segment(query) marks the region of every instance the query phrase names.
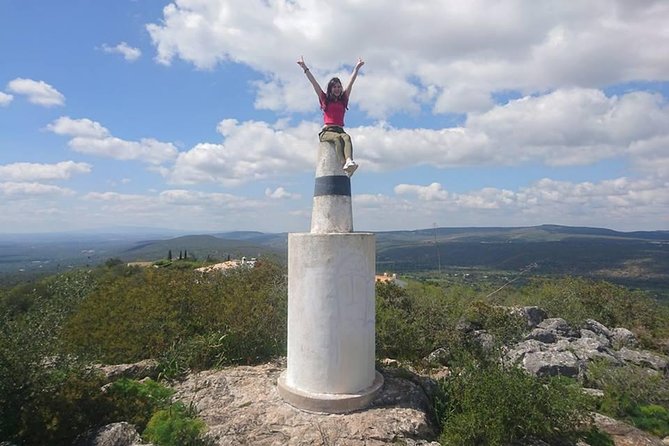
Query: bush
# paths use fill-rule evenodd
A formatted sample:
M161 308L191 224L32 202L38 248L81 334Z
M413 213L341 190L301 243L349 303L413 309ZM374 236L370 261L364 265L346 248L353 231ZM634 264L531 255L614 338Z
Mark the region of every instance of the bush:
M165 409L161 410L155 413L149 422L142 436L147 440L159 446L203 446L207 444L201 436L204 431L206 426L203 421L196 418L196 413L192 407L187 407L181 403L176 403Z
M110 413L106 415L107 423L126 421L136 426L139 432L144 429L154 413L169 406L174 391L150 379L142 382L123 378L109 385L106 391L106 398L110 407Z
M604 396L599 403L599 411L615 418L627 420L636 426L660 436L669 435L669 421L667 409L669 408L669 381L663 376L655 373L651 373L640 367L628 365L623 367L612 367L604 362L597 362L590 365L588 372L588 385L604 390Z
M651 433L661 438L669 435L669 412L664 406L654 405L640 405L635 407L631 410L629 415L632 422L635 426Z
M588 280L581 278L564 278L562 279L537 279L509 299L507 303L531 305L537 305L545 309L551 317L561 317L576 326L581 325L587 319L594 319L609 327L624 327L634 331L644 347L661 349L661 341L669 338L669 307L658 303L643 292L629 290L623 287L606 282Z
M79 356L106 363L134 362L146 358L164 358L166 370L182 370L226 363L252 363L285 353L286 313L287 296L284 271L275 265L265 262L261 266L251 269L241 269L225 274L202 274L194 271L175 269L145 269L139 273L116 278L100 285L81 305L80 309L68 320L63 333L63 338L69 351ZM224 346L211 340L221 338ZM189 352L190 347L196 347L196 352Z
M504 445L530 438L540 439L549 442L566 439L574 439L584 434L578 431L587 417L590 403L576 384L563 378L554 378L543 380L530 376L518 368L503 366L499 360L464 356L461 360L461 366L454 369L450 376L440 382L441 393L435 404L438 417L442 427L441 442L445 445Z

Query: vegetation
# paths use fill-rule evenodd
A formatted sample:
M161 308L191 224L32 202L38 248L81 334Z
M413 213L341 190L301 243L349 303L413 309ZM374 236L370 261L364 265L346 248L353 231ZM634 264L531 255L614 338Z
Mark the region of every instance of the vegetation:
M466 353L450 375L441 382L441 392L436 403L437 415L442 426L441 445L506 445L531 438L543 440L553 445L556 440L575 439L586 434L579 429L588 420L588 410L593 406L576 383L563 378L539 379L528 375L518 368L504 365L497 356L477 357Z
M120 419L134 423L146 439L158 444L201 445L204 426L193 409L172 400L172 393L160 379L182 377L186 372L233 364L254 364L285 354L287 292L285 268L270 262L258 262L255 268L234 270L223 274L201 274L188 267L147 268L131 267L113 259L98 268L70 272L0 290L0 439L24 445L70 445L76 436L88 430ZM505 307L516 305L539 305L553 317L562 317L577 325L591 318L610 326L624 326L633 330L647 348L661 349L669 336L669 310L644 294L604 282L572 278L555 279L533 279L501 289L493 283L468 284L439 281L410 281L405 288L390 284L377 284L377 356L407 360L417 367L432 367L427 355L438 349L444 350L453 373L439 383L440 392L435 401L435 412L442 428L441 441L445 444L504 444L527 437L549 441L586 436L604 446L608 440L598 432L579 432L592 403L580 394L576 383L559 379L539 380L499 361L499 346L516 341L525 333L524 321ZM637 370L597 364L585 384L605 390L605 397L595 404L600 411L663 436L668 432L669 389L666 378L641 373ZM104 387L104 378L89 366L93 363L126 363L152 357L160 361L161 375L158 382L120 379ZM496 343L484 349L463 334L468 330L485 330L493 335ZM192 264L191 259L171 263Z

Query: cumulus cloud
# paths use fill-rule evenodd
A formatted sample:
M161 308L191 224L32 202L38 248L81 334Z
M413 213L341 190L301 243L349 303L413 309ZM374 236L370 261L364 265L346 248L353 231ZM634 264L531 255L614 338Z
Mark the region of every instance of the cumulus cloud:
M65 102L65 97L56 89L43 81L36 81L31 79L17 78L7 83L7 90L15 94L26 96L29 102L47 107L54 106L62 106Z
M194 1L177 0L165 7L161 22L147 25L160 63L168 64L176 58L187 61L202 69L209 69L221 62L231 61L244 64L268 76L259 84L257 106L274 110L304 110L312 98L294 94L297 88L307 89L302 73L294 64L296 48L304 55L319 79L347 71L360 54L368 61L359 80L365 91L356 101L363 110L375 117L413 109L424 101L437 112L461 112L482 111L492 107L491 94L501 91L538 92L569 86L587 88L630 81L668 79L669 61L662 50L669 45L669 35L663 32L669 16L669 4L659 0L640 2L617 1L573 2L553 2L549 8L542 2L525 3L484 0L465 2L434 0L393 4L344 0L331 5L305 0L268 2L260 0L208 0ZM351 60L341 58L348 54Z
M311 123L303 123L295 127L287 128L282 123L272 124L255 121L240 122L233 119L226 119L219 123L218 130L225 140L221 144L207 143L200 143L188 151L180 153L173 168L168 175L169 180L174 183L189 184L205 182L213 182L231 186L238 185L245 182L273 177L277 177L314 167L317 142L318 125Z
M0 182L0 195L9 200L33 198L50 198L74 195L75 192L67 188L33 182Z
M118 54L122 55L126 61L133 62L137 60L141 55L141 51L140 49L129 46L126 42L122 42L114 46L110 46L106 44L102 45L102 50L107 53Z
M0 177L6 180L24 182L26 181L61 180L69 179L72 175L90 173L92 166L86 163L79 163L72 161L65 161L54 164L26 163L16 163L0 165Z
M12 101L14 96L3 92L0 92L0 107L4 106L8 106Z
M443 218L450 213L463 212L470 210L482 210L495 213L487 215L495 221L525 221L529 224L550 221L568 221L572 224L595 224L604 220L612 224L629 224L629 218L637 218L637 224L667 220L666 209L669 204L669 182L655 182L647 180L638 180L622 177L598 182L582 182L576 183L545 178L514 191L496 188L485 188L464 193L452 193L444 190L441 184L433 183L429 185L402 184L395 186L395 198L402 203L410 202L415 213L439 215Z
M265 196L269 198L276 199L297 199L301 198L301 195L297 193L292 193L287 191L284 187L280 186L273 190L270 188L265 188Z
M97 122L87 119L73 119L69 117L60 117L45 128L57 134L70 136L69 147L77 152L122 160L137 160L156 165L173 160L177 157L178 149L171 143L161 142L152 138L143 138L138 141L128 141L112 136L107 129Z

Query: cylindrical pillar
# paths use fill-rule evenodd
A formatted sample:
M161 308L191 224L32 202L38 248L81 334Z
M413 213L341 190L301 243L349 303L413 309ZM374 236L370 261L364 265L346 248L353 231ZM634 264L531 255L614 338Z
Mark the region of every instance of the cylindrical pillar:
M318 163L316 167L316 171L311 226L311 233L342 233L353 232L351 194L351 186L350 179L343 170L343 163L342 154L338 153L333 142L321 142L319 146Z
M288 368L279 379L278 388L283 398L298 408L320 412L339 413L361 409L368 404L383 384L383 378L375 369L375 289L374 285L375 263L375 235L370 233L356 233L324 234L300 233L289 234L288 259Z

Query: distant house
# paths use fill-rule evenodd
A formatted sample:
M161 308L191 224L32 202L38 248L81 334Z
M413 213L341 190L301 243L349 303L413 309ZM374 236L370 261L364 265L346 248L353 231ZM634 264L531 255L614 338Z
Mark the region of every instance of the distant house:
M375 282L380 283L396 283L397 281L397 276L394 272L391 276L388 272L384 272L383 275L376 275L375 278Z
M243 256L241 260L234 259L208 266L195 269L195 271L206 273L214 272L216 271L223 272L243 267L248 268L253 268L256 262L256 258L247 259L247 258Z

